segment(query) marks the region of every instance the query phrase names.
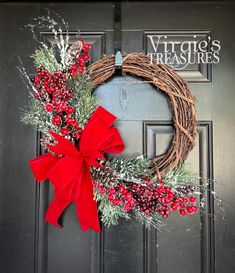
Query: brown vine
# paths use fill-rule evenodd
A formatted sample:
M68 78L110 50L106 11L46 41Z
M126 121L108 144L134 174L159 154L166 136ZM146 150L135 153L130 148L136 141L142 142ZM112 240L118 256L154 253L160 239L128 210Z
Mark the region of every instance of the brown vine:
M131 53L123 56L122 75L130 74L142 78L158 88L157 90L164 93L168 99L172 108L173 118L173 124L175 129L175 133L169 146L165 154L153 158L153 162L155 167L155 177L161 178L170 170L178 167L183 163L194 146L195 142L196 130L195 101L189 89L187 84L173 69L166 65L160 64L153 60L152 65L148 56L142 53ZM90 65L88 69L88 73L92 82L96 85L101 84L114 75L115 71L115 56L107 56Z

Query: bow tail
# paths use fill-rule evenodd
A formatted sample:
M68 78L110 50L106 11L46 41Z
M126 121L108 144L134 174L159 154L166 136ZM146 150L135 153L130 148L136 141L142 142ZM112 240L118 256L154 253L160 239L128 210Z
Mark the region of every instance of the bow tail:
M50 204L47 210L45 217L45 221L49 222L50 223L59 228L63 228L61 227L63 226L59 225L58 220L60 216L68 205L69 205L70 202L65 200L62 200L57 197L55 197L55 198Z
M95 199L94 201L92 179L91 181L89 166L85 165L82 179L83 181L81 186L81 190L79 198L76 203L76 209L79 221L83 232L84 232L88 229L92 229L98 232L101 232L98 215L97 206Z

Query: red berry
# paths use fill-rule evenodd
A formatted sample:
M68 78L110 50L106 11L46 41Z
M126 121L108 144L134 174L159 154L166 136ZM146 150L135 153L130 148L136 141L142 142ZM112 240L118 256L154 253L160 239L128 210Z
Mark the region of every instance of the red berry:
M168 195L168 196L169 199L173 199L174 197L174 193L173 192L169 192Z
M74 112L74 108L70 106L67 108L68 115L69 114L73 114Z
M165 189L165 193L168 193L172 190L170 189L172 188L168 187L163 188Z
M54 106L59 106L61 103L61 101L59 100L54 100L53 103Z
M54 116L52 119L52 123L55 125L59 125L61 122L61 118L58 116Z
M38 100L40 99L40 97L38 93L34 93L34 97Z
M185 204L187 204L189 200L187 199L189 198L183 197L182 202Z
M198 211L198 207L196 206L192 206L192 209L194 213Z
M46 108L46 111L51 112L53 111L53 106L51 104L47 104L45 108Z
M83 67L79 67L78 71L80 72L78 73L84 73L84 68Z
M89 55L84 55L84 61L88 61L89 59Z
M156 191L155 190L154 195L157 199L159 197L159 193Z
M116 194L116 190L114 188L110 188L109 192L111 193L109 194Z
M182 202L182 198L181 197L177 197L176 200L176 202L180 202L178 203Z
M163 200L165 200L165 204L170 204L171 203L171 199L167 197Z
M71 70L76 71L78 67L77 66L76 64L73 64L71 68Z
M117 199L118 203L119 204L123 204L124 203L123 199Z
M128 201L129 200L132 198L132 194L129 192L128 191L125 195L125 197Z
M114 199L113 201L112 199L112 203L115 207L116 206L120 203L119 202L117 199Z
M132 198L129 202L129 204L133 206L135 203L135 199Z
M148 215L152 214L150 213L152 212L148 209L147 208L144 212Z
M84 44L83 48L85 51L89 51L91 47L91 45L89 44Z
M80 67L84 67L84 60L80 61L79 62Z
M67 119L66 117L66 122L68 125L72 125L74 121L73 118L69 117Z
M183 216L187 213L186 212L184 209L180 209L180 215Z
M62 127L64 128L61 128L61 131L62 135L68 135L69 133L68 129L66 127Z
M78 71L78 67L75 63L73 66L72 64L71 71L72 75L75 76L76 76Z
M41 80L39 76L35 76L34 80L36 84L37 83L40 83Z
M157 186L157 191L162 193L163 191L164 193L164 189L163 186L159 186L158 188Z
M121 191L123 195L127 194L128 190L124 187L125 188Z
M192 203L196 201L196 197L194 196L190 196L189 199L191 203L192 201Z
M84 58L81 56L80 55L77 59L77 60L81 66L82 63L83 65L84 63Z
M57 98L57 94L56 93L52 93L52 98L55 99Z
M67 107L64 103L63 105L62 103L61 108L62 111L66 111L67 109Z
M112 194L109 194L108 196L108 200L111 201L114 199Z
M57 114L61 114L62 111L60 107L56 107L58 108L54 109L55 113Z
M48 94L52 92L50 88L48 87L45 88L45 89Z
M188 213L191 213L189 214L193 213L193 210L191 206L187 206L187 208L186 208Z
M76 121L72 121L74 122L72 124L74 128L77 128L79 125L80 124Z
M119 190L122 194L123 192L125 189L126 188L122 185L119 186Z
M150 183L150 179L148 178L144 178L144 180L143 178L144 182L148 183L149 181Z
M102 187L102 188L99 189L100 193L103 194L107 191Z
M46 87L50 86L49 85L48 81L46 81L42 84Z
M125 212L129 212L131 210L131 206L127 203L126 205L125 203L124 210Z
M177 206L173 203L171 206L171 208L173 211L177 210Z

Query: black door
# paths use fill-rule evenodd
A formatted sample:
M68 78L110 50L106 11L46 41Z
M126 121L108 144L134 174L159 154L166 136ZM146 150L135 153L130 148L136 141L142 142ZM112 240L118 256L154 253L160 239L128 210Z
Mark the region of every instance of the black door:
M66 210L63 220L65 228L61 231L44 223L43 218L48 203L52 196L52 188L46 183L36 184L28 167L28 161L40 153L37 133L33 128L20 124L20 109L28 104L27 91L19 76L16 66L19 62L17 56L20 56L29 72L34 73L33 65L28 56L32 54L35 45L32 41L31 33L21 29L33 18L46 13L45 8L58 13L69 23L72 38L76 39L74 32L80 28L82 38L92 45L92 61L99 59L105 54L114 54L114 22L115 6L112 2L89 3L5 3L0 3L0 106L0 245L0 272L9 273L153 273L235 273L235 263L233 258L235 254L234 211L235 174L233 164L235 152L233 141L235 130L233 118L235 113L234 101L235 69L235 38L233 34L235 10L235 3L222 1L148 2L121 2L122 22L122 52L149 52L151 48L149 35L158 34L181 41L193 36L203 38L212 37L221 41L222 46L220 63L213 66L207 64L183 69L180 73L189 83L190 88L197 100L197 112L198 128L197 145L187 161L187 167L202 177L202 184L209 178L212 182L211 187L230 206L225 206L226 219L224 221L221 208L213 207L211 196L204 192L206 213L202 216L198 215L182 219L177 216L168 220L167 229L163 229L160 233L153 229L147 229L139 223L123 221L117 226L106 229L99 235L91 231L82 234L73 205ZM103 105L118 117L118 126L127 147L126 153L145 153L149 156L164 153L173 132L171 124L171 110L164 96L157 92L148 84L139 84L141 80L128 76L117 76L97 89L96 93L101 99ZM41 37L53 43L53 34L42 32Z

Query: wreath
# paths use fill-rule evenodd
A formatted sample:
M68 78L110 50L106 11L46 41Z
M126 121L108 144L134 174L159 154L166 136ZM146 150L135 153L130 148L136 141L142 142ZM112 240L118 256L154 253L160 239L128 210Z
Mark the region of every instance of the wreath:
M70 46L68 34L64 36L62 30L55 21L46 17L40 17L40 24L50 23L49 30L55 34L56 48L39 41L39 47L32 56L35 64L37 73L34 77L30 77L23 66L19 69L27 82L27 86L30 92L30 105L25 110L22 116L22 121L27 124L36 125L38 130L42 133L41 143L46 152L30 161L29 164L37 181L41 182L47 179L53 184L55 197L47 209L45 220L57 227L61 227L59 218L69 203L75 202L77 214L82 230L92 229L101 232L99 219L107 226L118 223L120 217L127 219L136 219L144 223L158 228L173 211L178 211L181 216L197 213L198 209L196 202L196 187L190 174L183 169L182 164L194 146L196 133L195 102L186 82L172 69L166 65L150 61L149 57L142 53L131 53L123 56L122 75L130 74L141 78L155 86L157 91L164 93L168 99L172 108L175 133L166 153L151 159L141 155L136 157L120 154L126 146L114 124L116 117L99 105L99 100L94 93L96 86L103 83L115 74L115 56L107 56L89 65L89 51L91 46L80 39Z

